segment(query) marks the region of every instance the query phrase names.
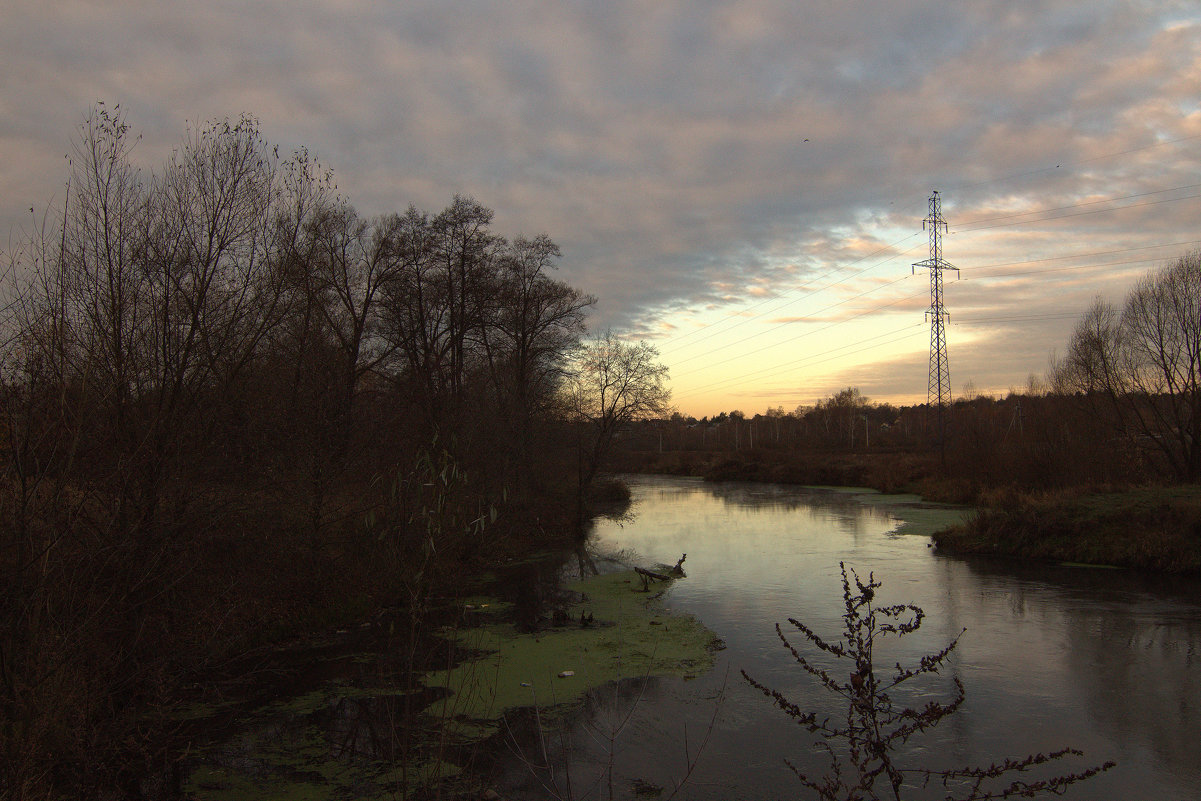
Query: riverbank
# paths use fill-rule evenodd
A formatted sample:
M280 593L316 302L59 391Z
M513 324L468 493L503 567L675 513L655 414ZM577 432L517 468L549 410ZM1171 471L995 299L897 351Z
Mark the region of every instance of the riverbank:
M998 495L970 521L932 535L938 549L955 554L986 554L1006 557L1192 574L1201 573L1201 486L1179 486L1131 489L1099 493L1065 492L1036 495L1008 492Z
M959 503L971 502L975 489L970 483L939 477L937 455L904 451L877 451L862 453L749 449L741 452L695 450L654 452L628 451L617 454L611 467L614 472L657 474L701 477L708 481L751 481L812 486L853 486L874 489L887 493L912 492L932 501Z
M693 451L624 452L618 466L622 472L697 476L707 481L745 481L816 486L858 486L890 493L913 493L928 501L974 506L981 510L972 520L933 535L936 543L945 552L995 555L1010 558L1120 567L1178 573L1201 573L1201 486L1180 486L1104 489L1078 487L1042 492L994 486L943 474L934 454L899 451L843 452L747 450L738 453Z

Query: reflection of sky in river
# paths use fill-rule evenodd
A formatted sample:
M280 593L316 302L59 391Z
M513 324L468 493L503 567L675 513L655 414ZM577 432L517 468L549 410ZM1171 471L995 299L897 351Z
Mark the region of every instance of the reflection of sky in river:
M715 673L691 683L660 681L640 704L623 762L629 778L648 778L667 786L682 773L682 758L662 759L657 754L680 751L681 728L687 725L694 743L707 726L714 696L728 667L727 699L700 766L689 782L684 797L776 797L801 790L781 760L789 758L820 774L826 765L810 748L812 740L740 679L739 668L783 692L807 708L838 710L795 665L777 638L773 625L794 616L832 639L840 633L841 597L838 561L884 581L880 602L916 602L928 615L921 631L878 656L877 665L911 661L938 648L966 628L947 675L959 675L968 690L964 709L915 741L910 756L937 767L978 763L1071 745L1085 751L1090 764L1117 759L1118 769L1069 791L1067 798L1196 798L1201 784L1196 733L1201 725L1200 584L1113 571L968 561L937 555L924 536L890 536L910 509L854 494L743 484L710 485L685 479L635 478L633 520L598 522L592 540L597 549L632 548L642 563L673 563L685 552L688 577L671 589L669 604L697 615L728 643ZM946 682L935 680L913 701L945 696ZM578 746L582 762L601 758L583 737Z

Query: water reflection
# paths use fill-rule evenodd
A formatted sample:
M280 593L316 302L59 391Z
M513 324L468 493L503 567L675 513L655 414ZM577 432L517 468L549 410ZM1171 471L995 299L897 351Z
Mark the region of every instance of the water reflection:
M1072 746L1085 750L1091 764L1114 758L1120 767L1069 792L1067 798L1193 798L1201 787L1195 734L1201 721L1201 682L1197 651L1201 636L1201 582L1115 571L952 558L935 553L925 536L892 536L906 519L939 513L908 499L735 483L709 485L685 479L636 477L634 519L621 525L600 521L591 538L603 550L633 548L645 561L670 563L687 551L690 577L672 588L670 604L697 615L727 643L715 673L690 683L663 679L646 690L633 710L615 764L616 783L627 790L640 780L669 788L682 775L684 731L693 745L706 730L726 670L732 676L705 754L680 797L776 798L800 789L782 761L786 757L819 774L825 766L806 735L737 677L741 668L809 708L838 710L795 666L775 635L774 624L796 616L826 635L837 636L841 611L840 560L883 580L882 602L913 601L929 614L922 631L885 655L887 665L935 651L966 628L950 668L968 688L964 708L917 742L906 756L928 767L956 766ZM560 758L608 765L609 749L588 733L590 717L563 737ZM946 688L934 684L925 690L936 695Z

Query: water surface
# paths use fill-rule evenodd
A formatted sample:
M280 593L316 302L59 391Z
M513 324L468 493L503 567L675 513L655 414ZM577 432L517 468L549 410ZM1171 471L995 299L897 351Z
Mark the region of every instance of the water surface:
M633 552L643 564L673 563L685 552L688 576L670 589L670 605L695 615L727 643L714 672L693 681L654 678L599 691L568 732L516 728L496 782L509 797L546 797L548 790L562 793L569 774L573 796L607 797L610 776L617 796L661 786L667 794L687 776L677 797L702 799L806 797L784 760L819 776L827 765L810 736L740 678L741 669L805 707L838 715L839 705L796 666L778 639L774 625L796 617L833 640L839 636L843 608L839 562L883 581L880 602L916 602L929 615L920 631L877 659L877 668L937 651L966 628L943 676L921 685L922 698L946 698L951 675L963 680L968 698L959 712L914 740L903 756L910 765L933 768L981 764L1069 746L1083 750L1087 758L1060 765L1067 772L1113 759L1119 767L1069 790L1067 799L1193 799L1201 797L1201 664L1201 581L1121 571L957 558L939 554L925 535L903 533L947 519L948 511L903 498L743 483L708 484L681 478L632 477L633 518L598 523L589 543L596 553ZM535 768L547 760L556 774ZM914 797L942 797L932 790Z

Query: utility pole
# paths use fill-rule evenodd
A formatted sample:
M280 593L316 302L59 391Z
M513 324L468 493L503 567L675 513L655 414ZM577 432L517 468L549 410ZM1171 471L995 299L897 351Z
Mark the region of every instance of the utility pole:
M954 270L958 276L958 269L944 260L942 256L942 235L947 229L947 224L941 215L941 197L935 189L929 199L929 214L923 222L923 229L929 231L929 259L911 265L914 273L918 267L929 268L930 274L931 308L925 313L931 324L928 389L928 407L937 409L937 434L942 460L945 467L945 446L946 416L951 400L950 377L945 338L945 321L949 316L943 307L942 288L942 274L944 270Z

